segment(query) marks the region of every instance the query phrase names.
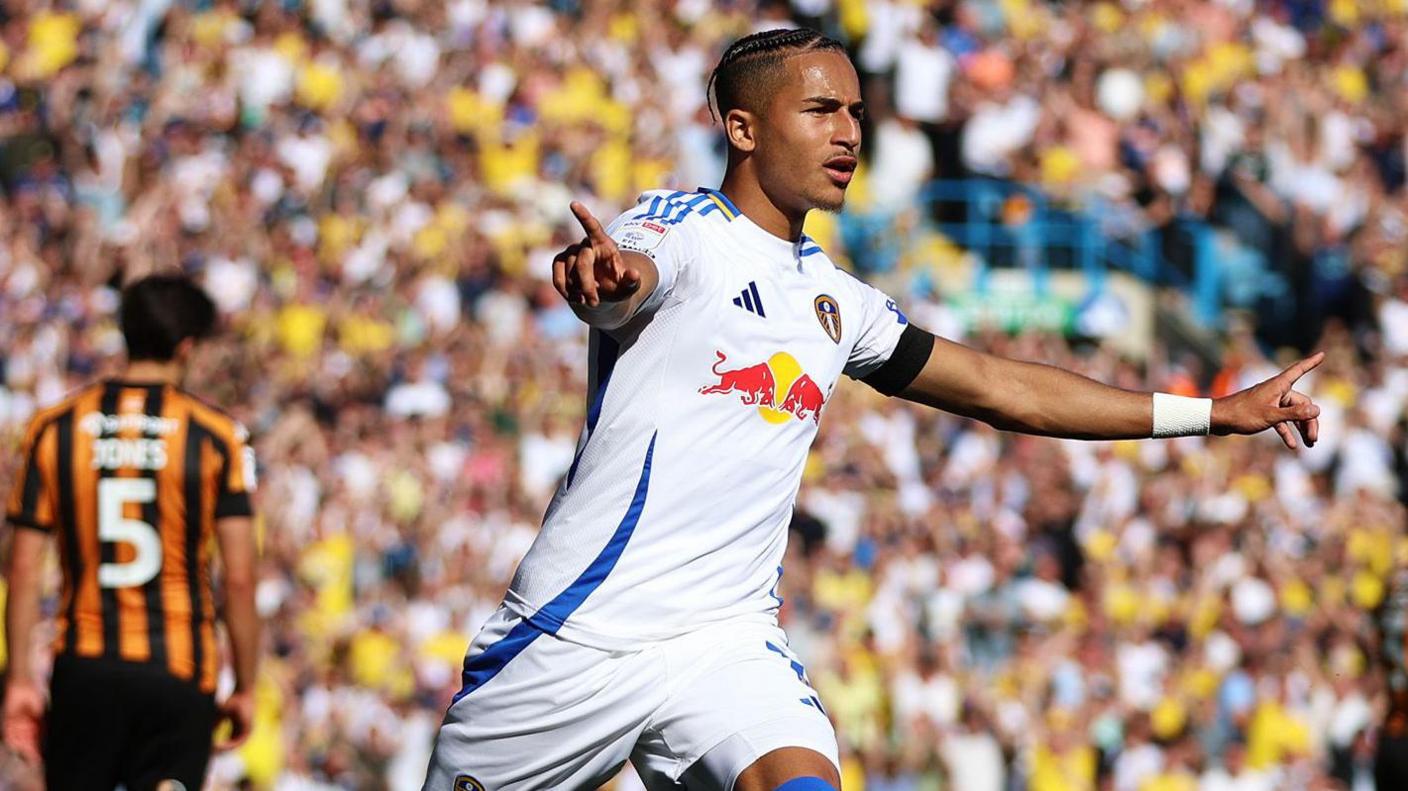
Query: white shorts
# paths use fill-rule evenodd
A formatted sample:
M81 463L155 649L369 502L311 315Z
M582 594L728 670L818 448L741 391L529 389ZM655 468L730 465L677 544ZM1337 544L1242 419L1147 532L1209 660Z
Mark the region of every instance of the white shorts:
M450 707L438 735L424 789L428 791L502 791L595 788L612 779L629 757L648 789L731 789L738 775L762 755L783 747L803 747L822 753L840 768L835 733L818 697L780 627L760 624L722 624L630 652L611 652L574 644L535 629L509 610L500 608L471 643L466 659L466 686Z

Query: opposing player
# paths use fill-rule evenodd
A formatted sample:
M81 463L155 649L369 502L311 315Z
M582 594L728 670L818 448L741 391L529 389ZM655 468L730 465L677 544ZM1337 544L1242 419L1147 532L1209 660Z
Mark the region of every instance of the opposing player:
M123 293L119 317L129 359L122 377L91 385L34 417L24 441L21 472L13 485L6 516L15 529L7 578L6 634L9 665L3 712L4 743L34 762L42 759L48 789L84 789L202 787L218 718L232 721L232 744L244 739L252 717L258 626L253 594L255 557L250 493L254 485L254 460L243 429L234 420L179 389L192 346L212 330L216 310L206 294L184 278L154 275L130 285ZM45 735L42 731L45 700L32 666L31 634L38 621L42 559L56 537L63 578ZM211 537L219 543L224 613L233 655L235 691L218 706L214 698L220 659L211 577Z
M428 791L591 788L608 779L629 757L650 788L814 791L840 787L836 739L820 699L777 623L778 585L792 506L824 405L843 372L879 390L1019 432L1094 439L1257 432L1273 426L1294 447L1293 424L1308 443L1316 440L1318 409L1291 385L1321 358L1304 360L1268 382L1216 402L1120 390L1048 366L998 359L937 338L910 323L892 299L841 271L801 229L808 210L839 210L856 165L863 108L856 72L838 43L810 30L761 32L738 41L726 51L711 81L730 151L721 191L651 192L605 229L578 203L572 206L587 235L556 258L555 285L591 329L589 409L574 462L550 504L539 536L517 571L503 605L469 647L460 690L441 728L426 785Z

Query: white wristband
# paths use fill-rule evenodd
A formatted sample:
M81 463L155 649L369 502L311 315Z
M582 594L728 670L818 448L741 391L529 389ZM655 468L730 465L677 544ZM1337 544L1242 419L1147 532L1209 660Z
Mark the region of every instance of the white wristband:
M1193 398L1157 392L1153 396L1153 438L1163 438L1201 435L1207 435L1210 431L1212 399L1206 398Z

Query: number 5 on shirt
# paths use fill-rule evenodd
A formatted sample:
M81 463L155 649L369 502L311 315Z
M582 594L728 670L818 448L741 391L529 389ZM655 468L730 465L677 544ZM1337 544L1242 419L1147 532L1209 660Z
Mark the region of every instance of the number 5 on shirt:
M128 518L123 515L125 503L154 503L156 495L156 482L148 478L104 478L98 482L98 536L100 541L130 544L136 551L135 558L123 563L103 563L98 570L99 586L106 588L137 587L146 584L158 574L161 568L162 550L160 537L153 526L141 520Z

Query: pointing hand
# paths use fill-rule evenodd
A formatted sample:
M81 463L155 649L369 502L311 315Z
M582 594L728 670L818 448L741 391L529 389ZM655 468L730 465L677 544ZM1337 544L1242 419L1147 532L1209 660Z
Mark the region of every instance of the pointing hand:
M1297 380L1320 364L1325 356L1322 351L1292 365L1277 375L1252 387L1214 401L1212 413L1212 433L1221 435L1232 434L1255 434L1273 426L1288 448L1295 449L1297 445L1296 437L1291 428L1292 423L1307 447L1313 446L1318 439L1318 418L1320 410L1309 397L1293 389Z
M630 298L641 286L641 273L634 267L626 264L617 246L598 221L582 203L573 201L571 209L587 235L582 241L569 246L555 257L553 264L553 283L555 288L570 304L595 307L604 302L617 302Z

